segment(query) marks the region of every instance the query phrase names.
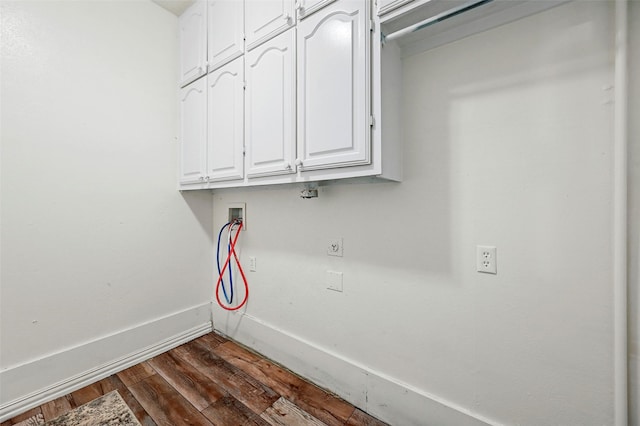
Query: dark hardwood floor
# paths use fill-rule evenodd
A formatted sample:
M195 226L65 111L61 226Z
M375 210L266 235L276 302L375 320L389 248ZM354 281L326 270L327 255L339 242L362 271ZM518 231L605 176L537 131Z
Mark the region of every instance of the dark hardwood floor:
M197 339L93 384L42 405L10 420L3 422L0 426L13 425L40 413L48 421L116 389L143 425L217 425L224 426L247 425L259 426L268 425L316 425L381 426L385 424L335 396L308 382L276 364L214 333L210 333Z

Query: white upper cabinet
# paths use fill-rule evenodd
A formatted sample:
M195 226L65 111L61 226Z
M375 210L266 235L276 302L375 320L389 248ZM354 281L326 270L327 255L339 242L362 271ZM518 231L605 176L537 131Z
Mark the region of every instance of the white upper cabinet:
M244 20L244 5L242 0L209 0L208 5L208 20L209 24L208 39L208 63L210 71L215 69L227 63L243 54Z
M180 53L180 82L182 86L206 74L207 48L207 22L206 15L207 9L205 0L200 0L195 3L180 16L179 21Z
M182 83L192 82L181 90L181 189L209 189L331 180L374 176L394 180L401 179L401 147L397 139L400 127L397 96L401 72L399 48L391 42L383 50L380 43L383 20L377 16L372 0L200 0L180 17ZM439 0L378 0L377 5L396 8L384 16L389 19L410 6Z
M295 24L294 5L294 0L245 0L245 30L247 50L250 50L269 39L291 27Z
M207 175L207 181L218 181L238 179L243 179L244 148L243 143L243 94L244 90L243 65L243 58L241 57L210 73L207 78L208 100Z
M181 129L180 134L180 183L185 184L190 183L203 182L206 171L207 115L207 101L206 78L202 78L181 89L180 94Z
M246 74L246 92L245 139L247 155L247 177L253 177L295 172L294 160L295 148L295 29L291 29L247 53L245 60Z
M320 9L337 0L298 0L297 10L297 14L299 19L303 19Z
M307 170L368 164L370 160L370 109L369 92L370 82L369 73L368 0L344 0L332 4L303 20L298 25L297 47L298 53L297 82L298 104L298 151L296 163L303 171Z
M378 14L381 15L391 11L400 7L406 4L413 2L415 0L378 0Z

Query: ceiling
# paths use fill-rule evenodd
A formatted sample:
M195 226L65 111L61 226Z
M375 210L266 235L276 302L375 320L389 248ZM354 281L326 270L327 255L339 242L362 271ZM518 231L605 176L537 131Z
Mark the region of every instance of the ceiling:
M151 0L157 4L161 7L178 16L182 14L185 10L195 2L195 0Z

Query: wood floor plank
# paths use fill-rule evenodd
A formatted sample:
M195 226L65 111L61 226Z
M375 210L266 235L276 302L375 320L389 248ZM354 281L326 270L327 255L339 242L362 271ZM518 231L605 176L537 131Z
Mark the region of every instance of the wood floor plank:
M245 423L241 426L270 426L269 423L264 420L260 417L256 415L250 419Z
M195 340L187 344L174 349L177 355L199 370L208 378L217 384L223 389L257 414L261 413L280 397L276 392L227 362L213 353L207 348Z
M99 383L94 383L71 393L71 395L77 407L85 404L103 395L102 388Z
M11 421L3 422L0 425L2 426L9 425L16 424L31 418L31 417L39 415L42 415L42 410L40 406L39 406L25 412L11 419Z
M66 396L62 396L52 401L46 403L41 406L42 412L44 416L45 422L56 418L61 415L65 414L73 408L69 400Z
M113 375L104 379L99 382L103 390L104 394L106 394L114 390L117 390L122 398L134 414L142 426L158 426L155 422L144 409L123 382L119 379L117 375Z
M290 392L298 387L301 381L297 376L275 364L268 361L256 354L232 342L228 342L213 349L213 352L217 355L273 389L282 395L288 397Z
M269 424L243 404L233 397L228 395L217 401L202 412L215 426L240 425L246 426L250 425L261 426L269 426Z
M155 370L193 405L201 411L224 396L226 392L209 379L192 365L177 356L176 351L170 351L153 358L148 362Z
M316 418L298 407L286 399L282 397L270 407L262 413L261 417L273 426L325 426L327 425Z
M134 385L140 381L145 379L155 374L155 370L146 362L141 363L133 366L118 373L117 374L118 376L126 386L130 386Z
M329 425L344 425L347 420L351 417L355 408L343 400L323 390L314 384L307 382L303 382L299 389L297 394L292 396L292 401L298 406Z
M229 341L229 340L218 334L214 332L200 336L196 341L209 348L212 349L216 347Z
M353 414L346 424L345 426L389 426L383 422L356 408Z
M167 382L160 376L156 374L145 379L128 388L131 392L146 411L158 425L179 425L210 426L213 424L208 420Z
M341 399L304 380L287 370L230 341L213 349L214 353L263 383L301 408L327 424L333 426L343 426L352 415L355 409L352 405Z

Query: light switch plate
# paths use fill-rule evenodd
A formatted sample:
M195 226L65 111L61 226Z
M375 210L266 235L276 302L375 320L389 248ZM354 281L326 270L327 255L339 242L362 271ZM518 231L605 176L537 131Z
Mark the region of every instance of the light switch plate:
M339 292L343 291L343 272L329 271L329 269L326 273L326 281L327 289Z

